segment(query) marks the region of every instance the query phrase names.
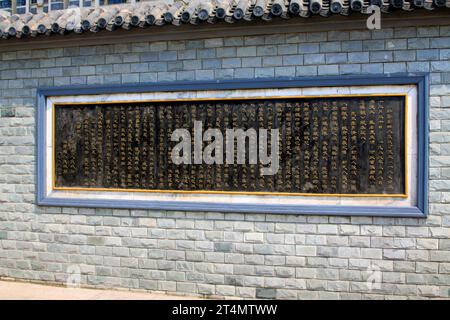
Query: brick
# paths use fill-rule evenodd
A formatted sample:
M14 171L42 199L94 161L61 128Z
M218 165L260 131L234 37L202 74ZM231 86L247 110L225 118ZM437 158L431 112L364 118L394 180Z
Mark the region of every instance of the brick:
M342 51L347 52L361 51L362 49L362 41L344 41L341 43L342 47Z
M406 250L406 256L407 260L418 261L427 261L430 259L429 254L429 252L425 250Z
M380 226L361 226L361 235L377 236L381 236L382 234L382 227Z
M393 53L389 51L377 51L373 52L370 52L370 61L373 62L388 62L393 61Z
M265 299L272 299L276 298L277 294L277 290L276 289L272 289L256 288L256 298Z
M430 48L444 48L449 49L450 37L441 37L439 38L435 38L430 40Z
M401 38L404 37L408 38L413 37L417 35L417 31L415 28L411 27L405 27L403 28L396 28L394 31L394 36L397 37Z
M449 72L450 70L450 62L448 61L435 61L431 62L431 71L436 72Z
M318 225L317 233L318 232L320 234L336 234L338 233L338 229L337 226L331 225Z
M329 75L338 74L339 72L339 66L337 65L319 65L318 68L318 74L321 75Z
M340 235L359 235L360 233L360 228L359 226L351 225L339 225L338 227L338 231Z
M308 235L307 234L305 243L307 244L318 245L322 245L326 244L326 237L322 235Z
M278 55L283 55L296 54L298 51L298 47L290 44L286 44L282 45L278 45L278 50L277 48Z
M430 297L438 297L440 296L440 292L439 287L435 286L419 286L418 285L417 290L419 296Z
M314 42L322 42L327 40L327 33L325 32L308 32L306 36L307 37L307 41Z
M275 71L276 70L272 67L265 67L263 68L259 68L255 70L255 77L257 78L274 77Z
M276 67L275 70L275 76L278 77L290 77L295 76L296 70L296 68L294 67Z
M383 40L368 40L363 42L363 50L366 51L384 50L385 48L385 41Z
M304 64L307 65L311 65L324 64L325 62L325 55L323 54L305 54L304 57Z
M329 64L346 63L347 61L347 53L329 53L327 54L326 55L326 63Z
M317 43L307 43L303 44L299 44L298 48L298 52L303 54L310 53L318 53L319 51L319 44Z
M275 226L275 232L288 233L294 233L295 231L295 226L294 224L284 223L276 223Z
M384 66L384 72L387 73L397 73L406 72L407 68L406 64L404 63L385 63Z
M370 245L370 239L369 237L357 236L353 236L349 237L349 242L350 246L356 247L360 247L362 248L371 246Z
M296 248L296 255L299 256L315 256L316 254L316 247L312 246L305 246L297 245Z
M380 73L380 72L383 68L383 64L377 63L371 63L369 64L364 64L363 63L361 72L363 73L374 74Z
M277 48L278 47L269 45L270 46L261 46L257 47L257 55L260 56L269 56L276 55L277 53Z
M339 66L340 75L341 74L360 74L361 72L361 65L357 64L345 64L347 65L343 65Z
M177 51L163 51L165 52L160 52L158 58L159 61L173 61L177 60Z
M214 247L215 251L226 252L231 252L233 248L233 247L232 243L224 243L216 242L215 244L214 242Z
M278 56L270 56L266 57L263 57L262 63L263 67L277 66L281 66L283 64L282 59L282 57Z
M371 33L368 31L350 31L350 39L353 40L366 40L371 38Z
M245 242L256 243L263 243L264 239L264 235L261 233L245 233L244 240L245 238Z
M421 273L439 273L439 265L438 263L428 262L417 262L416 265L416 272Z
M318 71L317 70L317 66L303 66L299 67L296 67L296 76L310 76L317 75Z
M236 55L239 57L252 57L257 55L257 47L255 46L248 46L244 47L240 47L238 48L237 49Z
M276 295L277 295L276 297L277 299L288 300L296 300L297 298L297 292L298 291L294 290L278 289Z
M236 48L229 47L226 47L222 48L217 48L216 51L216 57L221 58L231 57L235 57L236 55Z
M425 49L430 47L430 40L427 38L411 38L409 39L408 40L408 49Z
M432 237L437 238L450 238L450 228L432 227L434 228L430 228L430 232Z
M341 43L339 42L321 42L320 45L320 52L336 52L336 53L341 51Z

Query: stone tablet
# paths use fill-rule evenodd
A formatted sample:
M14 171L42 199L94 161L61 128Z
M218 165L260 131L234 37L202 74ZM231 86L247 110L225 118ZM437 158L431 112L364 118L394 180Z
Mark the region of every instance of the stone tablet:
M157 101L129 103L73 104L55 105L54 165L55 169L53 180L55 189L120 190L179 192L220 192L270 194L282 193L300 195L356 195L405 196L405 124L406 104L404 95L369 96L317 97L319 98L265 98L182 101ZM274 175L262 175L261 169L268 166L258 161L252 163L250 153L266 142L268 154L273 150L270 135L263 137L260 129L276 130L278 139L277 170ZM189 134L192 147L186 163L174 164L172 153L178 141L172 141L171 136L176 129L185 129ZM230 141L229 133L239 129L248 134L243 145L244 150L239 149L239 141L232 141L235 147L232 154L226 154L227 149L226 141ZM204 157L206 151L217 159L217 152L223 152L223 164L195 162L194 154L199 148ZM207 129L219 129L224 139L202 139ZM245 161L237 164L238 152L244 152ZM211 153L211 140L222 145ZM252 140L251 132L256 134L256 140ZM200 136L200 146L195 138ZM227 162L232 157L235 163Z

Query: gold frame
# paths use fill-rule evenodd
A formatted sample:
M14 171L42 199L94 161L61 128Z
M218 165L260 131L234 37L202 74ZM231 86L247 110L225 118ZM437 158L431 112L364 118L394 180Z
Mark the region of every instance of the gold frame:
M266 96L244 97L214 98L190 98L170 99L130 100L122 100L91 102L70 102L52 103L52 191L85 191L122 192L158 193L177 194L218 194L241 195L261 195L286 196L333 197L348 198L361 197L404 198L408 198L409 191L408 166L408 121L409 105L407 93L394 93L390 94L341 94L301 96ZM119 103L166 102L212 101L252 100L275 99L285 99L290 98L295 99L331 98L354 97L397 97L404 96L405 112L404 136L405 168L405 193L401 194L338 194L316 193L299 193L277 192L254 192L232 191L194 190L162 190L107 188L60 187L56 187L55 176L56 178L56 168L55 164L56 152L55 144L56 134L56 117L55 108L70 105L114 104Z

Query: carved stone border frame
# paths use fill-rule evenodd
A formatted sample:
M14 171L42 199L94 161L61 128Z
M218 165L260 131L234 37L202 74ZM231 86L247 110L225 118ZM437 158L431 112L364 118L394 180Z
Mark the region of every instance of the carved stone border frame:
M140 209L187 211L206 211L252 213L335 215L358 216L383 216L424 218L428 212L428 103L429 95L428 74L420 73L403 74L348 76L338 76L303 78L271 78L236 80L212 81L186 81L132 84L122 85L53 87L39 88L37 94L37 114L36 118L37 134L37 204L47 206ZM369 86L374 85L412 85L417 86L417 153L417 202L415 206L407 207L312 205L271 204L265 203L258 204L233 203L170 201L116 200L108 199L88 199L56 198L48 197L46 191L46 131L46 111L47 97L58 96L101 94L204 90L261 89L309 87Z

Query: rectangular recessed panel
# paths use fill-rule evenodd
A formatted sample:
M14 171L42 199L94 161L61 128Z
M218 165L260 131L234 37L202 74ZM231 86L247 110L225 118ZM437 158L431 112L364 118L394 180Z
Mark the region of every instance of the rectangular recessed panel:
M250 193L254 192L322 195L326 194L347 195L401 195L405 193L405 96L349 96L326 98L281 98L148 102L69 105L56 105L54 115L55 128L54 143L54 185L55 189L72 188L119 190L237 192ZM171 141L171 135L177 129L184 129L190 136L191 156L188 163L175 164L172 158L172 150L180 141ZM223 148L212 148L209 141L198 141L194 147L196 133L202 135L208 129L219 129L223 139L212 139ZM203 154L210 154L215 160L222 150L224 164L206 163L202 157L200 163L194 163L194 150L202 150ZM239 149L237 141L231 139L229 132L238 128L249 134ZM261 169L273 165L278 162L278 169L274 175L263 175ZM278 156L273 156L273 139L272 132L278 139ZM234 153L227 155L227 138L235 143ZM263 162L259 151L266 144L265 150L271 162ZM244 156L246 164L236 164L240 151ZM227 157L234 159L234 164L226 163ZM267 129L267 135L263 136L261 129ZM256 140L250 136L254 131Z

